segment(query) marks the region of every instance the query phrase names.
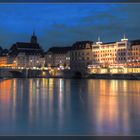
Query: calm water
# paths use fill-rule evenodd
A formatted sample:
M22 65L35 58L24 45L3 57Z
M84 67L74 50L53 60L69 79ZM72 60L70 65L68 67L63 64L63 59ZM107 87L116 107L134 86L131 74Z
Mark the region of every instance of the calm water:
M114 80L91 80L55 79L12 79L8 80L0 80L0 135L140 135L140 81Z

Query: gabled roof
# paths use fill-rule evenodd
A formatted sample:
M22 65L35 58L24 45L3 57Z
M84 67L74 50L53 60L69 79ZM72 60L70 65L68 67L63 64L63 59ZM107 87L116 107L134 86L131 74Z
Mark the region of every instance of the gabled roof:
M75 42L72 46L72 50L76 50L87 49L85 45L89 44L90 46L90 48L87 48L89 49L93 48L92 47L93 41L79 41Z
M8 54L8 49L4 49L0 51L0 56L7 56Z
M39 44L30 43L18 42L17 41L16 45L18 49L22 48L27 49L27 48L30 49L40 49L40 48Z
M69 51L70 51L72 47L52 47L45 53L50 53L50 52L54 54L65 54Z
M37 54L43 55L44 54L43 49L38 45L40 44L30 43L22 42L18 42L14 44L13 44L11 48L9 50L9 55L17 55L19 53L25 53L26 55Z
M140 39L136 39L138 40L132 40L130 41L131 45L131 46L136 45L140 45Z

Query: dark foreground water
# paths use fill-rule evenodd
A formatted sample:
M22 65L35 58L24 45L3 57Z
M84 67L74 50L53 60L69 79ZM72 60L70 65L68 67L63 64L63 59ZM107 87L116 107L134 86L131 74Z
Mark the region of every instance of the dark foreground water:
M81 79L83 80L65 79L12 79L8 80L0 80L0 135L140 135L140 81L118 80L89 80Z

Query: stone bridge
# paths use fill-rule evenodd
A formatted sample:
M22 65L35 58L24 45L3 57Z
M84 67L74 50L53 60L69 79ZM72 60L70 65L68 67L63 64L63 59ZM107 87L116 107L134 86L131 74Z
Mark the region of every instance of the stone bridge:
M30 77L47 77L49 75L49 71L47 70L41 70L27 69L19 69L5 68L0 68L0 77L15 77L19 78Z
M39 78L43 77L41 78L45 77L43 78L50 77L69 77L67 78L71 77L71 74L69 70L55 70L57 69L53 70L55 69L50 70L40 69L22 69L14 68L16 69L8 68L0 68L0 77L4 77L13 78L11 77L20 78Z

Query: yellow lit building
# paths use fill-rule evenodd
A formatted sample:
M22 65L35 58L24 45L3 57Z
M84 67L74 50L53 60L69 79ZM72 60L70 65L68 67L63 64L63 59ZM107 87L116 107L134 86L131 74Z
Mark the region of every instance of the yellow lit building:
M12 65L13 64L8 64L8 50L7 49L3 49L0 54L0 67L11 67Z
M89 69L90 73L127 73L131 72L138 73L140 72L140 40L136 40L130 41L127 39L126 39L124 35L124 38L120 40L122 41L117 42L103 43L100 40L100 38L98 38L98 42L94 43L92 46L92 65L89 65L88 67L88 71Z
M3 67L7 65L8 58L6 57L8 56L0 56L0 67Z

